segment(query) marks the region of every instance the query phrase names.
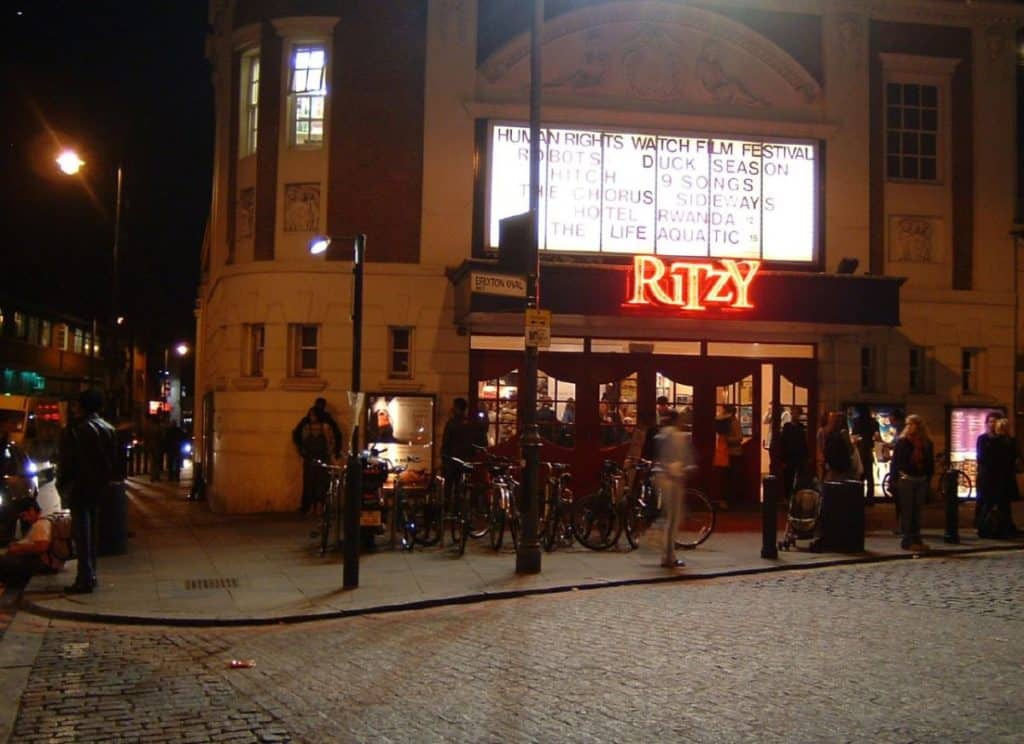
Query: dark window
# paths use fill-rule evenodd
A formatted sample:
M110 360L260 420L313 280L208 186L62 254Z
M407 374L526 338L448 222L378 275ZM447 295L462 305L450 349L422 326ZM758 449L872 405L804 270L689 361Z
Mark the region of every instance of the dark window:
M886 87L886 163L887 177L891 179L926 181L934 181L938 179L936 135L938 131L938 90L936 86L915 84L889 83Z

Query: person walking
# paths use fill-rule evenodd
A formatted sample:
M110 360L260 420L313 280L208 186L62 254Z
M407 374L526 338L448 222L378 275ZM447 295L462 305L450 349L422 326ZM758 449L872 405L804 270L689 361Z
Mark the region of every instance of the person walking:
M75 543L78 555L76 579L64 591L70 594L91 593L98 585L96 573L96 516L97 504L120 476L117 466L117 440L115 428L100 416L104 396L97 390L90 389L82 392L78 398L76 415L63 432L60 444L56 487L61 498L70 505Z
M926 499L934 469L934 450L927 428L921 417L915 414L907 416L903 431L895 443L891 465L891 476L899 506L901 546L904 550L916 552L926 551L930 548L921 541L921 521L920 514Z
M659 458L662 470L659 476L663 507L666 513L666 519L661 566L668 568L677 568L686 565L676 555L676 537L680 520L684 517L684 498L686 478L697 469L691 434L683 430L682 414L678 413L661 429L657 437Z
M150 482L157 482L161 480L163 465L163 432L160 417L156 414L148 414L143 429L143 440L149 468Z
M168 480L172 482L179 482L183 457L182 448L187 438L186 434L176 421L172 421L163 434L163 447L166 454L166 460Z

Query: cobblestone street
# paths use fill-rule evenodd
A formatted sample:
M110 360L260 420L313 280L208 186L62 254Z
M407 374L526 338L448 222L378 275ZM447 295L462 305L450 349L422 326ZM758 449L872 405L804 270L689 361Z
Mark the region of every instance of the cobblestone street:
M1016 552L953 558L899 561L738 578L588 591L305 624L244 629L125 628L53 621L46 631L16 719L13 740L20 742L85 741L494 741L760 741L1012 742L1024 731L1024 553ZM229 659L254 659L254 669L228 669Z

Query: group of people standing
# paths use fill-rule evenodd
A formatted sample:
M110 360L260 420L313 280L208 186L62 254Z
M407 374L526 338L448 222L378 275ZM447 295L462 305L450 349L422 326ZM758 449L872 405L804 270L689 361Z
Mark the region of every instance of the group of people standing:
M183 459L182 447L189 437L176 420L169 419L165 413L148 414L142 428L142 438L152 483L161 481L166 467L167 481L179 482Z
M976 504L974 523L980 537L998 538L1016 536L1019 532L1012 519L1011 502L1019 498L1017 482L1018 457L1016 441L1010 434L1009 420L991 412L986 418L986 431L976 440L976 454L978 467L976 485Z

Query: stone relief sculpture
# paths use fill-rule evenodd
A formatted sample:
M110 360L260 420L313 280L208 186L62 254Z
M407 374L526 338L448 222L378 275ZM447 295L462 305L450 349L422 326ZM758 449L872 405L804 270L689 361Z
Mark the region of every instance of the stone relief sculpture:
M255 217L255 188L247 188L241 190L239 193L237 213L236 237L239 239L248 239L253 238Z
M843 54L844 63L862 67L865 51L863 47L864 38L862 17L851 14L845 14L838 19L837 30L840 48Z
M453 36L459 42L465 41L467 33L467 0L444 0L440 7L439 27L441 39L446 42Z
M579 66L565 74L544 84L544 88L569 88L573 90L579 90L597 87L603 85L609 66L609 52L603 48L601 35L598 30L589 30L586 35L583 58Z
M319 228L320 200L320 183L290 183L285 185L284 232L316 232Z
M695 74L703 89L717 102L756 107L766 106L766 102L751 93L737 77L727 73L723 65L722 45L715 38L710 38L704 45L696 61Z
M913 216L890 216L890 260L895 261L925 263L933 263L941 260L940 249L936 239L937 231L937 222L936 218Z
M654 27L644 29L626 42L622 56L622 66L632 94L643 98L670 99L681 96L680 83L684 67L680 48L666 32Z

